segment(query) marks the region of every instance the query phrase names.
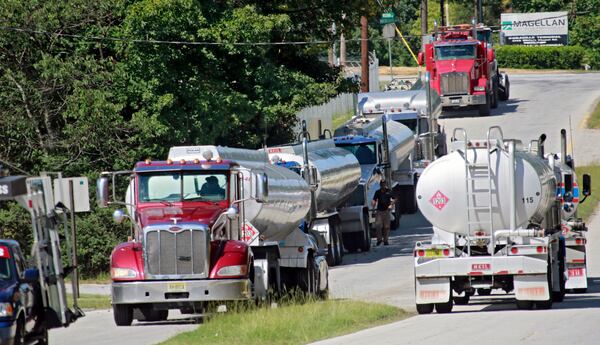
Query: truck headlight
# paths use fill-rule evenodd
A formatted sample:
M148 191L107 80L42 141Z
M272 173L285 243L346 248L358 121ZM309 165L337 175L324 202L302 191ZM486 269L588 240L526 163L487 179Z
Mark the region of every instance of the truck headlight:
M135 270L126 268L112 268L111 271L111 275L113 279L115 278L119 279L126 278L135 278L137 277L137 273Z
M474 89L474 91L485 91L485 86L475 86Z
M12 303L0 303L0 317L8 317L13 316L13 308Z
M217 271L217 276L222 277L244 276L247 274L247 266L245 265L235 265L231 266L227 266L223 267Z

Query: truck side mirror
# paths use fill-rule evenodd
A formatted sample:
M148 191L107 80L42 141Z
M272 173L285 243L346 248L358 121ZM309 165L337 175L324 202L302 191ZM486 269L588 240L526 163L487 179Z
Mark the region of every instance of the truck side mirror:
M424 51L423 53L422 51L418 53L418 57L417 59L418 61L418 65L421 66L424 64Z
M23 277L23 281L26 283L33 284L39 281L39 270L36 268L26 268L24 272Z
M264 173L255 173L253 177L254 181L254 194L253 196L256 201L260 203L268 202L268 176Z
M109 193L109 178L105 176L101 176L103 177L98 178L97 183L97 192L96 190L97 205L102 208L104 208L108 207Z
M124 211L120 209L116 209L113 213L112 216L115 223L120 224L122 223L127 216Z
M591 176L588 174L583 174L583 179L582 194L587 197L587 196L591 195Z

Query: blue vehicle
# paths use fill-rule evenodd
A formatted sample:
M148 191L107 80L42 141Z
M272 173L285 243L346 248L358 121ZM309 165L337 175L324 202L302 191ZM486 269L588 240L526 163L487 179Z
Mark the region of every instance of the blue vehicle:
M39 271L35 268L26 268L26 263L19 245L16 241L1 239L0 244L0 345L15 345L35 343L48 344L48 333L44 321L44 310L39 287Z

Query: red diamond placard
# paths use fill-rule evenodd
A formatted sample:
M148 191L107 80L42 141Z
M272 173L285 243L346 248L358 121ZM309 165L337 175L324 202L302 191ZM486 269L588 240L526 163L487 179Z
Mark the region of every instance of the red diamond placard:
M447 204L449 200L442 192L438 190L431 198L430 200L429 200L431 204L439 210L441 211Z

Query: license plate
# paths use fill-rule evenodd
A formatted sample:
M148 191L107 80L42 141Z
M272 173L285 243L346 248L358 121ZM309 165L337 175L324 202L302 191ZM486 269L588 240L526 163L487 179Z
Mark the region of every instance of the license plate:
M577 268L575 269L569 269L568 272L568 276L571 277L579 277L584 275L584 271L583 268Z
M170 282L172 283L168 283L167 291L170 292L185 292L187 291L187 287L185 282Z
M460 102L460 100L458 99L453 99L452 101L451 99L451 104L459 104Z
M425 252L425 257L436 257L443 256L443 253L441 249L427 249Z

